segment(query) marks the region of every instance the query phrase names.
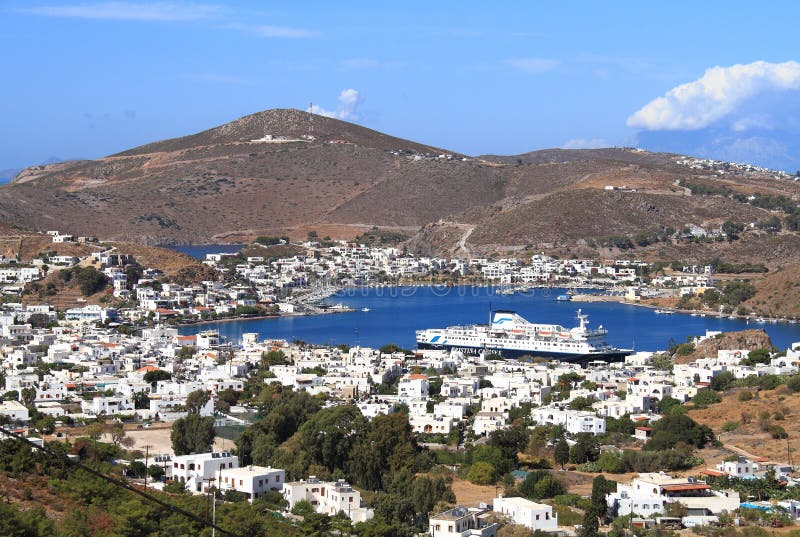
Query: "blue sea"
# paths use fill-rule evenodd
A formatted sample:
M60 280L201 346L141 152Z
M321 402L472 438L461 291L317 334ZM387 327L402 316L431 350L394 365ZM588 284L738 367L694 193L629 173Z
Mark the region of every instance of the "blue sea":
M532 322L553 323L569 327L577 325L575 317L578 309L589 315L590 327L602 326L608 330L608 341L618 347L653 351L666 349L671 341L684 342L689 336L704 335L706 330L735 331L753 328L764 328L778 348L785 349L793 342L800 341L800 324L769 323L763 324L717 317L693 317L687 314L661 315L648 308L611 302L559 302L554 298L565 291L560 289L536 289L517 295L497 295L494 287L461 286L457 287L422 286L418 287L355 288L344 290L326 301L331 304L341 303L357 311L320 315L219 322L181 327L181 334L193 334L203 330L218 329L221 335L237 343L245 332L258 332L261 339L270 338L293 340L298 339L315 344L332 345L342 344L378 347L392 342L406 348L415 348L415 330L419 329L488 322L490 308L513 310Z
M223 244L225 245L212 244L208 245L197 245L175 246L167 246L167 248L186 254L201 260L205 260L206 254L225 253L236 253L246 245L240 244Z

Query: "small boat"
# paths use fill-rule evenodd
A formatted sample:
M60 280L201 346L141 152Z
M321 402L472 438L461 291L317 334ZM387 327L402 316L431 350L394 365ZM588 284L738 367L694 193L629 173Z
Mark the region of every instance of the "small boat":
M561 294L556 297L557 302L558 301L570 301L571 299L571 295L567 294Z
M361 311L364 312L369 312L370 310L370 308L366 307L361 308Z
M673 314L674 312L670 310L664 309L658 309L654 310L654 313L659 314Z

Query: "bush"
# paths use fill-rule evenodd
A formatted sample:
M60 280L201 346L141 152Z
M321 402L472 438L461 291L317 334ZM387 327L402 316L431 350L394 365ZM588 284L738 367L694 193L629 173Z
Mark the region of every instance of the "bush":
M611 473L625 473L625 467L620 457L613 453L607 452L603 452L600 456L597 462L601 471Z
M745 402L749 401L753 399L753 394L749 390L740 391L737 397L740 402Z
M695 405L700 406L706 406L718 403L722 400L720 395L715 391L711 389L707 388L703 388L698 390L692 401Z
M722 431L727 432L731 432L737 429L740 425L741 424L737 421L727 421L722 427Z
M800 375L791 375L787 380L786 385L792 392L796 392L800 391Z
M782 426L774 424L769 426L768 431L773 439L784 439L788 438L788 434Z
M518 488L520 493L525 497L536 500L553 497L564 494L566 492L562 484L554 477L549 473L545 471L536 471L528 474Z

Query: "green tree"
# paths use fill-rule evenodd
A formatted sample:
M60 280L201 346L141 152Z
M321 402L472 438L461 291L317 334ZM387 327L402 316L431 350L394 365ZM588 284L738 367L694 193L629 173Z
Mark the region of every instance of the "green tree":
M199 414L203 408L207 404L210 399L210 397L207 391L200 389L201 390L196 390L188 394L186 400L186 410L191 414Z
M133 400L135 409L148 409L150 405L150 399L147 393L142 391L143 392L136 392L133 396Z
M733 373L729 371L724 371L712 377L710 384L710 389L717 391L721 391L723 392L727 390L732 386L736 379Z
M721 402L721 398L719 394L712 389L708 388L700 388L692 399L693 403L698 406L707 406L712 404L716 404Z
M146 372L143 377L144 381L155 385L156 382L169 380L172 378L172 374L167 371L159 369L155 369Z
M766 364L770 362L771 357L770 350L763 348L759 348L750 351L746 360L747 365Z
M599 444L595 436L590 433L579 433L576 438L576 443L570 448L569 455L569 462L577 464L581 464L586 462L598 460L599 452Z
M713 436L711 429L706 426L698 424L688 416L684 414L668 415L652 424L652 435L643 449L651 451L669 450L681 442L701 449Z
M569 459L570 449L568 444L564 438L561 438L556 444L554 450L554 459L556 464L560 465L562 469Z
M471 465L467 474L467 480L475 484L486 485L495 483L496 479L496 470L494 466L488 462L478 461Z
M183 418L176 420L173 424L171 432L171 439L173 450L176 455L183 455L197 453L201 453L210 451L215 436L214 425L214 421L212 417L202 417L195 413L190 413Z

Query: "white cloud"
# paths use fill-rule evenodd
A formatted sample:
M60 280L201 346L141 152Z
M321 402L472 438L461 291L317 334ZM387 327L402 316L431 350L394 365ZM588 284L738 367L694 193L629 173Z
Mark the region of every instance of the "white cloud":
M258 37L273 38L301 39L318 37L319 33L311 30L300 28L269 25L256 25L236 23L231 23L224 26L226 28L241 31Z
M315 114L327 117L350 121L354 121L360 119L357 110L358 106L364 101L358 90L349 88L342 91L338 97L338 105L336 111L327 110L318 105L312 105L310 111Z
M780 92L800 90L800 63L793 61L774 63L759 61L748 64L739 64L728 67L714 67L707 70L701 78L675 87L662 96L651 101L627 119L627 126L651 130L692 130L703 129L735 113L747 102L757 96L770 92ZM738 125L740 130L748 127L747 121ZM759 118L758 123L763 125L764 119Z
M54 17L108 20L163 21L180 21L204 19L217 15L221 10L218 6L203 4L157 2L153 3L120 2L102 2L90 4L54 5L39 6L15 9L15 12L27 14Z
M515 59L507 59L504 63L516 69L533 74L540 74L554 69L560 65L560 61L552 59L542 58L517 58Z
M560 146L564 149L585 149L606 148L611 146L607 140L600 138L593 138L589 139L571 139Z

